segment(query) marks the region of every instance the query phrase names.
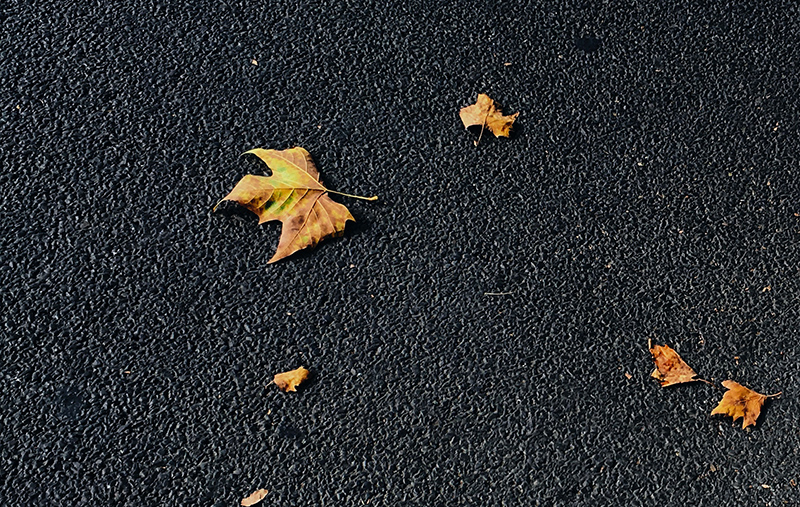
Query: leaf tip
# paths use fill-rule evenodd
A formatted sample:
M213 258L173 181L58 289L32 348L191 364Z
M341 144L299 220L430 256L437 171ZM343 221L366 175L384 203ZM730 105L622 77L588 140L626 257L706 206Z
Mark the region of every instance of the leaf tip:
M288 256L287 254L280 252L276 252L267 262L268 265L276 262Z
M221 199L217 204L216 203L212 209L212 213L216 211L219 206L223 201L227 200L227 196L226 198Z

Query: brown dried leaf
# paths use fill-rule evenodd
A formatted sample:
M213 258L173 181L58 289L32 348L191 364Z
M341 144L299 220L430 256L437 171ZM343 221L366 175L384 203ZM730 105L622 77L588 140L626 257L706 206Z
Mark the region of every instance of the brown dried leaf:
M285 392L291 391L296 393L296 387L308 377L310 371L302 367L301 367L294 370L274 375L273 381L279 388Z
M241 501L241 505L244 507L249 507L254 505L258 503L267 495L268 491L265 489L259 489Z
M756 392L743 386L732 380L726 380L721 384L728 389L717 407L711 413L711 415L727 415L732 417L735 422L740 416L743 420L742 429L746 428L750 425L755 425L760 413L762 406L768 397L776 396L781 393L768 396Z
M272 176L245 175L221 202L227 200L235 202L258 215L260 223L276 220L282 222L282 232L277 250L268 263L272 263L305 248L313 247L326 238L342 236L346 222L355 220L346 207L329 198L331 193L367 200L377 200L377 197L366 198L332 191L322 185L318 172L308 151L300 146L282 151L259 149L250 150L245 154L254 154L267 164L272 172Z
M497 137L509 137L512 126L519 114L519 112L512 115L503 116L501 111L495 104L493 100L484 94L479 94L476 103L465 107L460 110L460 117L466 129L472 126L482 126L481 135L484 127L488 129ZM475 142L476 146L480 140L480 138Z
M697 375L692 368L687 365L680 357L675 350L666 345L662 346L658 345L653 346L651 345L650 349L656 368L650 375L660 381L662 387L683 383L697 381Z

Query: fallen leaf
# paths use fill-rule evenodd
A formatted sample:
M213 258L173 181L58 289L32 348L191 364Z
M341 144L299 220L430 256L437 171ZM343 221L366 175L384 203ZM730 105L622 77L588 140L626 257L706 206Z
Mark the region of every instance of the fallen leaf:
M755 425L760 413L762 407L767 398L777 396L782 393L771 395L765 395L758 393L743 386L732 380L726 380L721 384L728 389L724 394L722 399L719 404L711 413L712 416L718 414L731 416L735 422L740 416L743 420L742 429L746 428L750 425Z
M254 505L258 503L267 495L268 491L265 489L259 489L241 501L241 505L244 507L248 507Z
M658 345L652 346L650 343L650 351L654 360L656 369L650 375L660 381L662 387L683 383L697 381L697 375L692 368L687 365L680 357L675 350L666 345L662 346Z
M487 128L497 137L509 137L510 131L514 122L519 114L518 112L512 115L504 116L491 98L484 94L479 94L476 103L465 107L460 110L460 117L466 129L472 126L481 126L481 133L475 145L479 143L483 133L483 129Z
M308 377L310 371L302 367L301 367L294 370L274 375L273 381L279 388L285 392L291 391L296 392L296 387Z
M229 194L220 201L234 201L259 216L259 223L277 220L282 222L282 232L277 250L268 263L273 263L302 249L316 246L321 240L342 235L347 221L355 221L346 207L333 201L327 193L331 193L368 200L377 200L377 197L367 198L331 191L325 188L319 180L319 174L307 150L299 147L281 151L260 149L249 150L246 154L254 154L267 164L273 174L268 177L253 175L245 175Z

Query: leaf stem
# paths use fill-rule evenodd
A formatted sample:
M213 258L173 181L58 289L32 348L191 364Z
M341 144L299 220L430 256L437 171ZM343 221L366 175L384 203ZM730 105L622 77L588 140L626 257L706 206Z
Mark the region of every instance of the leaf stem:
M336 194L339 195L352 198L364 200L369 201L376 201L378 200L378 196L367 197L349 194L335 191L331 190L327 190L328 193Z
M482 124L480 133L478 139L473 144L477 147L480 142L482 138L483 133L486 126L486 122L491 111L487 111L487 113Z

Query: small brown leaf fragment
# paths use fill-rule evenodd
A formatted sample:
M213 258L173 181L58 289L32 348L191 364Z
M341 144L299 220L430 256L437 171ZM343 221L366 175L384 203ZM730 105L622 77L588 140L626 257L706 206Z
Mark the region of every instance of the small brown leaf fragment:
M241 501L241 505L244 507L249 507L261 502L268 492L266 489L259 489Z
M632 375L626 372L624 375L625 375L625 376L628 380L632 379Z
M512 115L504 116L501 111L495 104L493 100L484 94L479 94L475 104L462 108L459 113L463 124L467 129L472 126L481 126L482 130L486 128L492 132L496 137L509 137L510 131L515 121L519 114L519 112Z
M660 381L662 387L678 384L697 381L697 375L692 368L687 365L680 357L675 350L666 345L662 346L657 345L649 347L654 361L656 369L650 375Z
M746 428L751 425L755 425L765 400L769 397L776 396L781 393L768 396L756 392L743 386L732 380L726 380L721 384L728 389L717 407L711 413L711 415L727 415L732 417L735 422L740 416L743 420L742 429Z
M296 387L308 377L310 371L302 367L301 367L294 370L274 375L273 381L278 387L285 392L291 391L296 393Z

